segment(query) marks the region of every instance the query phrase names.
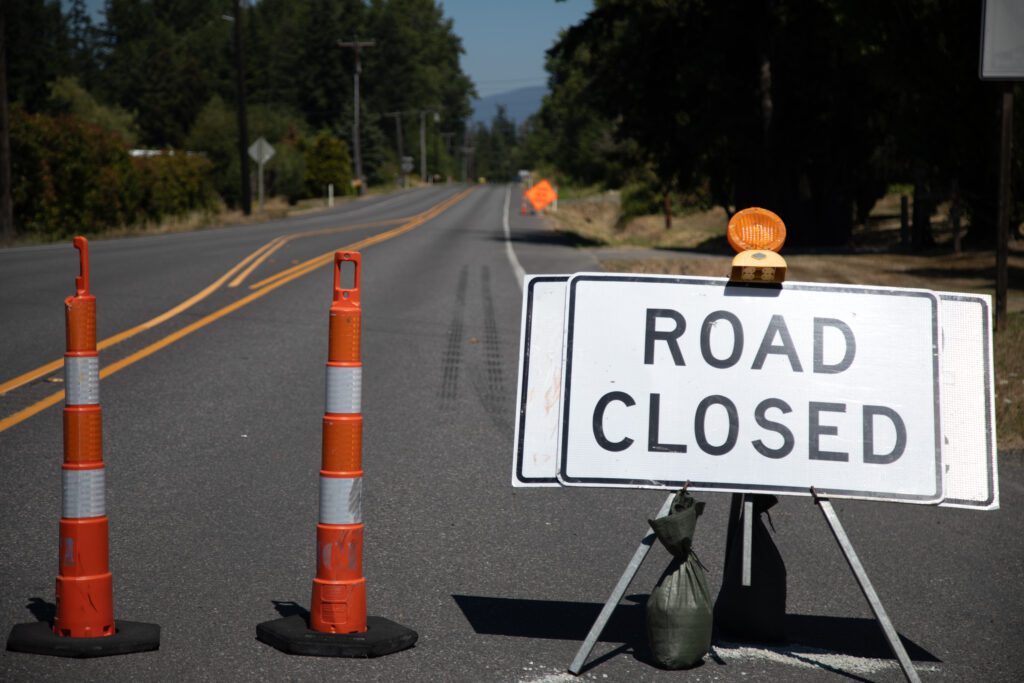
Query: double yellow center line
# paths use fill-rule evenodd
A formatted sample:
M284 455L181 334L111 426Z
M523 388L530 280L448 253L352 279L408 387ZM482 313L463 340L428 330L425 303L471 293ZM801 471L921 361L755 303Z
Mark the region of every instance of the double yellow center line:
M331 250L251 285L252 293L101 369L99 376L101 380L149 356L196 331L247 305L282 286L331 262L336 250ZM308 232L276 238L253 252L204 289L161 315L99 342L96 349L102 350L156 326L179 314L207 297L232 277L238 275L230 286L236 286L272 253L289 241L299 237L324 234L398 222L406 219L398 219ZM363 249L404 234L432 219L463 199L471 192L471 187L419 214L397 227L340 248L352 250ZM63 389L7 417L0 420L0 433L30 418L64 399L65 395ZM0 395L57 370L64 366L61 358L34 369L0 385Z

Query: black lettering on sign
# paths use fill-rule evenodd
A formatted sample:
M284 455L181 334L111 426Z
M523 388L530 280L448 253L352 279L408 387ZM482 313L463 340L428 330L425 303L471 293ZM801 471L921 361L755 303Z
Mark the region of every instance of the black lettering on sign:
M665 341L668 346L675 365L680 366L685 365L678 340L683 335L686 325L685 320L679 312L669 309L646 309L646 325L644 365L652 365L654 361L654 345L657 340ZM666 318L674 321L674 327L670 330L658 331L656 327L658 318Z
M837 319L821 318L814 318L814 373L829 374L837 374L849 368L853 362L856 351L856 342L852 331L847 324ZM845 341L845 348L843 358L838 363L831 365L826 365L824 361L824 327L833 327L841 332Z
M737 440L739 427L737 410L732 401L722 395L712 395L703 399L698 405L695 415L695 434L696 440L701 450L711 455L719 456L729 452L735 445ZM725 408L728 416L729 426L728 434L725 440L721 445L715 446L709 443L706 437L705 425L707 411L713 405L720 405Z
M890 464L900 458L905 449L907 441L906 427L902 419L896 411L888 407L882 406L864 405L863 410L863 459L866 464ZM896 433L896 440L892 451L887 454L879 454L874 452L874 420L876 416L888 418L893 425Z
M660 443L659 431L660 429L660 394L650 394L649 418L648 433L648 451L655 452L672 452L683 453L687 452L687 446L683 444Z
M702 326L700 337L700 347L703 358L711 366L717 368L727 368L737 364L743 349L743 329L737 316L730 312L721 310L713 312L706 317ZM729 356L723 359L719 359L713 356L710 345L710 337L715 323L720 320L726 321L731 325L733 333L733 347Z
M623 392L610 392L602 397L596 405L593 416L593 429L595 440L603 449L614 452L622 451L630 447L634 441L630 438L626 437L619 441L613 442L606 437L603 426L604 412L610 402L618 401L629 407L634 406L635 402L631 396Z
M779 410L784 414L792 413L792 408L783 400L776 398L769 398L759 403L755 410L755 420L760 427L780 434L783 439L783 445L777 449L768 448L761 439L751 442L755 449L763 456L774 459L782 458L788 455L793 449L795 441L792 431L781 423L769 420L766 416L766 411L773 408Z
M838 433L838 428L833 425L821 425L820 420L820 412L846 412L846 404L839 403L813 402L809 403L809 429L808 433L809 449L809 459L831 461L848 461L848 454L843 452L829 451L822 451L819 447L819 439L821 435L833 436Z
M794 372L802 372L802 367L790 333L783 317L777 314L772 316L754 360L752 369L758 370L762 368L768 354L774 354L785 355L789 359L791 367ZM773 343L776 335L780 336L781 344L777 345Z

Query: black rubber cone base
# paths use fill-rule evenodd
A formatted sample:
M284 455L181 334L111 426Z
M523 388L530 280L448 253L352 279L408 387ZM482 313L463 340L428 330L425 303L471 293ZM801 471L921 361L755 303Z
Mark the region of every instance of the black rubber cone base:
M106 637L83 638L59 636L53 633L51 625L45 622L37 622L18 624L14 626L7 640L7 650L17 652L75 658L92 658L158 650L160 638L160 626L153 624L116 620L115 625L115 634Z
M412 647L419 638L415 631L382 617L367 616L367 631L363 633L345 634L324 633L310 630L305 619L297 614L258 624L256 629L257 639L287 654L334 657L369 658L386 655Z

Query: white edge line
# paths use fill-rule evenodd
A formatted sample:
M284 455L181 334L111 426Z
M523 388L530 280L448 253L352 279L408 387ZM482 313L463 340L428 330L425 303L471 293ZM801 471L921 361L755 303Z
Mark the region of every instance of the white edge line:
M511 242L509 219L509 211L511 191L511 185L507 185L503 214L503 227L505 242L506 253L514 274L518 286L521 293L523 290L525 272L516 255L512 247Z

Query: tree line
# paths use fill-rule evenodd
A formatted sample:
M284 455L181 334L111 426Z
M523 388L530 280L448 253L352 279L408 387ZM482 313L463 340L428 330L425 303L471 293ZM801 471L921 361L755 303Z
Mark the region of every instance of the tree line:
M16 230L53 237L212 206L220 200L232 207L240 201L241 165L238 152L238 52L234 38L235 4L232 0L107 0L100 20L93 21L83 0L23 0L3 4L12 197ZM270 190L294 200L321 195L330 182L337 193L352 192L351 150L354 113L354 51L338 46L339 41L374 40L373 47L361 50L360 135L364 174L370 184L391 182L399 173L398 135L407 142L402 155L419 156L420 113L430 111L425 123L428 174L453 175L459 170L451 140L463 140L474 86L460 68L461 42L435 0L265 0L242 4L239 10L249 141L264 136L277 150L267 168ZM129 149L163 150L161 155L129 157ZM112 205L108 198L120 192L123 200ZM165 192L159 206L150 201ZM59 143L52 133L64 131Z
M791 245L840 245L849 242L852 231L893 184L913 188L912 246L923 249L935 243L929 218L937 204L952 200L971 225L967 237L977 243L991 242L996 216L1001 84L979 80L980 5L960 0L895 0L885 3L836 0L596 0L586 19L565 31L546 55L550 90L539 113L517 130L513 144L521 164L549 167L573 183L626 189L652 213L680 198L703 207L722 206L730 213L753 204L770 208L786 218ZM1018 84L1014 129L1012 226L1024 221L1024 104ZM494 126L481 137L490 147Z

